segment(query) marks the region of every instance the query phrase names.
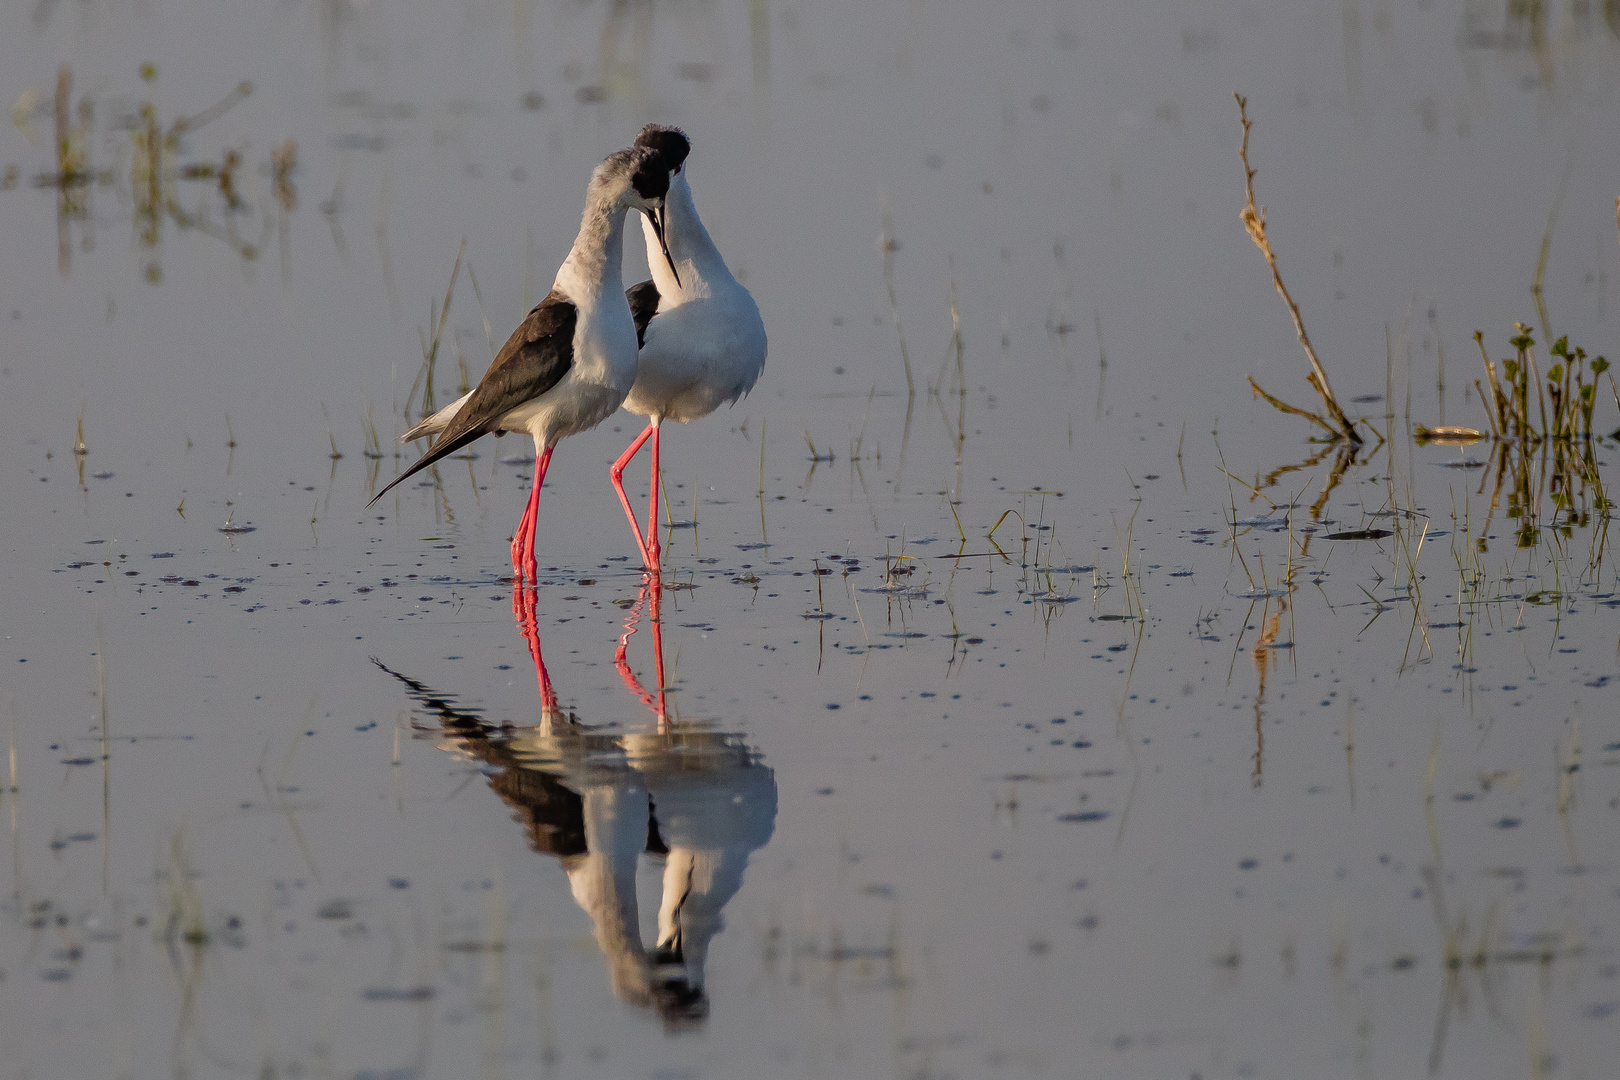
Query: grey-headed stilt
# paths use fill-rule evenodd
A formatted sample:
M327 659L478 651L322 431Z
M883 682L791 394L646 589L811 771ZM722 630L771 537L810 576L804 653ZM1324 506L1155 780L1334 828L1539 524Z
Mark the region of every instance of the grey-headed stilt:
M592 174L580 231L546 298L534 308L507 341L476 388L405 433L407 439L439 433L431 449L372 500L427 466L488 433L527 432L534 440L537 458L529 502L510 547L515 576L534 576L534 543L539 495L555 445L563 438L591 429L616 411L636 379L638 334L622 285L623 218L631 208L644 213L666 264L670 258L660 240L671 167L656 147L642 145L610 155Z

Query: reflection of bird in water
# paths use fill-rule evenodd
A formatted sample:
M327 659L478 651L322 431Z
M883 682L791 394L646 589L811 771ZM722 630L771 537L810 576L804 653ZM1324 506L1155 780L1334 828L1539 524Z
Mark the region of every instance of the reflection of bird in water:
M671 169L664 228L650 218L643 222L652 278L627 291L641 343L635 384L623 403L626 410L649 418L649 425L611 467L612 482L650 568L658 566L657 511L660 465L659 430L664 419L685 423L708 415L724 404L732 404L754 386L766 360L767 338L759 310L748 290L733 276L697 214L684 166L691 145L679 129L649 125L638 134L635 145L656 147ZM652 441L647 534L644 540L622 484L622 471L650 436Z
M432 448L374 498L372 502L412 474L488 433L527 432L534 440L537 457L531 495L510 549L515 575L534 577L534 543L538 498L553 450L559 439L590 429L615 412L636 378L636 329L622 291L623 218L632 207L645 213L654 232L659 234L670 169L656 149L638 147L611 155L593 172L581 228L548 296L533 309L503 347L476 388L405 433L405 440L438 433Z
M655 974L675 986L684 981L692 1003L701 1002L709 942L722 927L721 910L741 886L749 855L769 842L774 830L777 796L774 775L738 737L678 723L668 731L627 735L624 740L628 760L647 788L657 830L667 848L659 916Z
M663 719L645 731L618 734L583 722L551 705L543 705L539 724L533 728L499 729L424 685L389 670L406 685L408 694L440 720L439 747L486 762L489 785L513 810L535 850L559 858L576 902L590 915L615 994L628 1003L656 1010L671 1027L699 1023L706 1017L705 967L710 941L722 927L721 911L740 887L750 853L764 846L773 835L777 801L774 774L738 735L716 731L706 724ZM637 863L644 853L665 863L656 948L649 954L640 938L636 877ZM634 688L640 688L621 655L620 671ZM538 661L538 636L529 639Z

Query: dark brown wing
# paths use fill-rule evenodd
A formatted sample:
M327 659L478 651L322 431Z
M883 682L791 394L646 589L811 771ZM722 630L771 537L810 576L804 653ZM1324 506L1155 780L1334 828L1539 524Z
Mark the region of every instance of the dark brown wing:
M544 394L560 382L572 366L577 309L573 303L554 289L527 317L513 333L467 401L426 454L376 495L373 504L399 482L495 429L501 418L513 409Z
M645 335L648 324L657 313L660 298L660 294L653 280L647 280L628 289L626 295L637 331L638 347L645 345Z

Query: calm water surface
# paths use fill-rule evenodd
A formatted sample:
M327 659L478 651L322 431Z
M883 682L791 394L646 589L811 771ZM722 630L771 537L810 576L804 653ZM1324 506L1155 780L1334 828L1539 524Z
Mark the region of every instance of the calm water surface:
M1620 1047L1620 596L1606 494L1620 446L1417 445L1413 424L1486 426L1475 329L1500 361L1517 319L1535 335L1612 353L1620 36L1600 5L1550 4L1538 21L1492 3L1138 4L1108 14L1061 5L511 2L200 5L40 2L0 14L0 91L15 120L0 137L0 547L4 556L0 794L0 1077L1204 1077L1608 1077ZM574 232L588 169L651 119L687 128L697 205L766 317L772 355L752 397L665 440L669 530L661 590L646 586L606 472L641 421L624 414L560 447L541 506L538 587L513 593L505 551L532 474L526 442L485 440L366 510L369 496L415 457L392 442L423 405L419 372L463 238L467 259L444 321L432 395L446 402L546 288ZM1385 436L1351 452L1253 398L1246 377L1295 404L1313 404L1294 330L1243 227L1235 90L1248 94L1257 190L1284 273L1347 408ZM60 183L55 106L60 65L72 69L62 114L77 175ZM542 659L560 703L543 710L535 662ZM1605 380L1594 426L1620 424Z

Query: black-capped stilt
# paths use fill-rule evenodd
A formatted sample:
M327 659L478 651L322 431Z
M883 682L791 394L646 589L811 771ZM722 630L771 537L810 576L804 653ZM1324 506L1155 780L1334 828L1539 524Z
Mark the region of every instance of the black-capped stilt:
M658 566L657 501L660 479L659 427L665 419L688 423L740 398L755 385L768 352L765 330L755 301L729 270L696 212L684 166L691 145L680 129L649 125L637 136L636 146L656 148L671 170L663 227L650 217L643 222L653 278L627 291L641 343L635 384L623 404L628 411L649 417L649 425L610 469L614 486L649 568ZM623 470L649 437L652 441L648 523L645 539L621 482Z

